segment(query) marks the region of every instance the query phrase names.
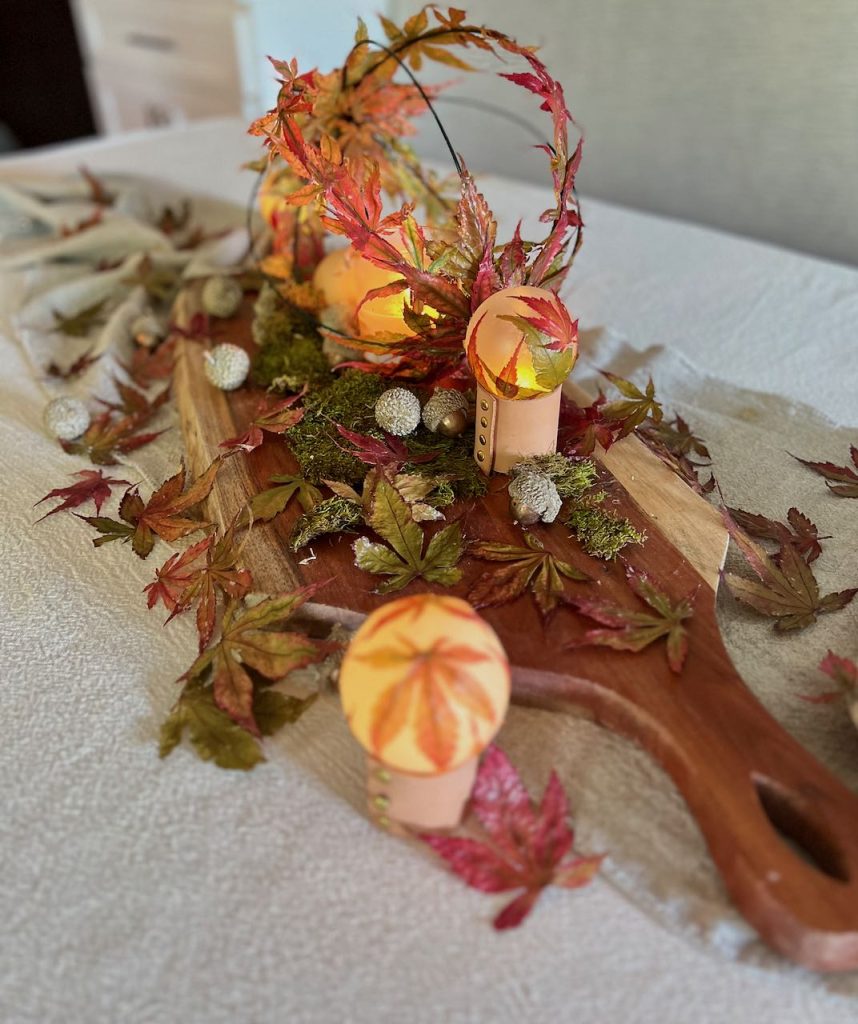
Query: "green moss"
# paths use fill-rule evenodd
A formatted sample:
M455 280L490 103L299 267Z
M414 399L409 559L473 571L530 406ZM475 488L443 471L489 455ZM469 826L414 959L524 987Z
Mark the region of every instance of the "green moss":
M376 400L388 385L379 375L350 370L331 380L327 385L308 392L304 400L306 412L300 423L288 431L285 436L288 445L300 465L302 475L314 485L326 479L355 483L363 480L369 467L348 452L349 445L336 431L336 423L349 429L381 436L375 423L373 411Z
M294 525L289 541L291 549L295 552L321 536L346 531L352 531L363 522L363 510L360 504L348 498L334 496L321 502L300 516Z
M449 438L431 432L421 426L415 433L406 439L409 452L416 456L435 452L437 457L426 463L419 463L409 467L410 471L433 476L448 476L456 498L471 498L481 496L487 492L488 480L478 467L473 456L474 435L472 431L466 431L457 437Z
M603 508L602 504L607 496L605 491L601 491L573 501L564 508L564 522L581 544L585 551L592 556L608 560L614 558L622 549L631 544L641 544L646 540L645 535L634 528L629 520Z
M525 467L532 467L549 476L554 483L561 498L581 499L596 481L599 476L593 459L572 460L560 453L552 453L547 455L533 457L516 464L515 470Z
M380 395L392 385L379 375L358 370L348 370L329 382L329 386L312 391L304 400L304 407L319 415L326 417L351 429L367 432L375 426L374 406Z
M332 375L328 362L322 350L322 339L311 316L304 311L284 301L271 285L264 285L256 304L252 328L253 339L260 348L252 362L251 377L254 384L280 391L296 391L306 385L317 387L330 382Z

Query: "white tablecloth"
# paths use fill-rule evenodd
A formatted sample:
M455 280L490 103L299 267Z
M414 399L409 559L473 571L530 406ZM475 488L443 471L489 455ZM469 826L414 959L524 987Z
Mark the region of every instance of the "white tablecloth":
M140 562L117 544L93 553L87 531L70 515L33 528L31 504L78 466L44 435L40 423L46 392L0 311L0 601L5 611L0 635L0 773L4 795L0 847L0 1018L10 1022L358 1022L575 1021L581 1024L745 1024L839 1024L856 1020L855 978L827 981L763 958L753 964L732 962L735 940L718 941L723 899L694 827L676 799L657 849L663 893L636 894L634 870L612 872L580 894L549 890L522 929L497 935L488 924L498 904L469 889L409 845L390 840L362 818L361 758L332 703L322 704L268 745L269 761L250 774L222 772L182 749L159 762L154 741L177 678L194 653L193 625L180 620L162 630L160 615L147 614L141 593L157 561ZM696 383L710 405L718 399L717 379L817 407L841 427L858 427L855 397L858 272L712 232L593 202L584 205L589 234L566 296L587 333L590 360L629 366L643 351L678 408L694 407ZM257 150L235 121L71 146L0 161L0 177L89 168L154 176L193 192L244 202L251 179L237 167ZM538 786L557 760L587 836L599 835L598 779L622 756L639 774L623 783L631 822L656 772L643 756L581 722L575 748L552 749L552 716L516 710L500 741L517 758L542 735L549 752L544 763L521 767ZM760 482L783 445L760 433L760 449L731 453L729 422L772 414L774 405L731 390L720 439L727 481L738 500L773 513ZM809 457L845 458L848 434L787 403L786 418L810 444ZM523 210L544 208L539 190L494 178L485 190L507 229ZM830 500L809 473L795 484L827 532L845 528L854 503ZM828 760L847 775L850 758L858 765L858 745L844 718L829 718L834 737ZM818 641L854 655L855 617L849 610ZM683 915L668 913L674 856L677 889L709 879ZM858 575L854 550L820 574L831 587ZM736 637L739 667L753 685L754 665ZM622 855L634 861L634 834L617 835ZM637 851L643 861L654 856L644 822ZM754 622L760 651L771 641L764 627Z

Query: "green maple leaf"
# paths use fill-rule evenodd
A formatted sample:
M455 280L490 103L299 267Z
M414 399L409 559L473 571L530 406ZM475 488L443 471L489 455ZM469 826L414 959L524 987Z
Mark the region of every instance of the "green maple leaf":
M569 646L600 646L622 651L638 653L663 636L667 641L667 658L670 669L677 674L681 672L688 653L687 631L684 622L693 615L693 595L674 604L646 573L635 571L629 567L626 571L629 587L649 607L650 611L632 610L599 600L575 600L573 604L577 612L597 622L605 628L588 630L582 639Z
M211 688L196 680L186 684L176 704L160 729L159 754L161 758L167 757L179 744L186 729L197 755L204 760L212 760L220 767L230 769L249 770L265 759L257 741L252 735L232 721L216 704Z
M254 495L249 504L249 511L254 521L269 521L285 510L294 497L306 513L322 501L322 494L320 490L301 476L290 474L272 476L269 483L278 485Z
M103 299L98 302L81 310L75 314L67 316L57 311L53 311L54 324L52 329L70 337L86 337L92 328L103 322L102 312L108 299Z
M447 526L432 537L424 553L424 532L415 520L407 502L383 474L374 469L367 477L364 489L365 522L391 546L360 537L354 544L356 565L365 571L392 577L377 588L377 593L389 593L400 590L417 578L447 586L457 583L463 574L457 566L465 547L460 525L456 523Z
M322 660L332 651L330 643L312 639L299 632L286 631L282 628L285 622L316 591L314 586L293 591L276 594L245 611L237 600L230 601L224 612L219 641L199 656L184 676L189 680L199 679L212 670L212 692L215 703L238 726L256 737L263 733L254 713L254 684L248 668L271 681L277 681L292 671ZM268 720L272 716L268 707Z
M545 617L555 610L563 598L565 590L564 579L587 581L591 578L571 564L561 560L545 549L541 540L532 533L524 533L525 547L489 542L476 543L469 552L479 559L505 564L484 572L473 584L468 594L468 600L478 607L496 606L518 598L530 589L541 615Z
M649 418L653 424L660 424L663 418L663 409L655 397L655 390L652 378L650 376L644 393L631 382L607 371L600 371L620 392L623 398L604 405L602 412L604 419L622 424L618 437L624 437L640 426Z

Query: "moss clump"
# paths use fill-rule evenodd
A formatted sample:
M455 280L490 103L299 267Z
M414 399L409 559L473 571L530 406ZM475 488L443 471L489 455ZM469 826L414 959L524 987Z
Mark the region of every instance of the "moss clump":
M628 519L603 508L602 504L607 496L605 491L600 491L585 498L574 500L565 508L563 521L589 555L607 560L614 558L622 549L631 544L642 544L647 536L634 528Z
M332 379L330 367L322 349L322 339L311 316L306 312L282 299L272 286L265 284L255 305L252 327L252 335L259 349L252 362L251 377L254 384L280 391L296 391L307 385L318 388Z
M443 476L448 478L456 498L472 498L481 496L486 493L488 486L487 478L478 467L473 456L474 435L472 431L467 431L457 437L447 438L421 427L406 439L409 452L416 456L436 452L436 457L430 461L411 466L409 471L429 476Z
M545 474L553 481L560 498L581 499L597 480L598 474L595 463L592 459L573 460L560 453L553 453L534 457L518 462L514 468L516 474L531 469Z
M300 516L294 525L289 541L292 551L296 552L320 536L347 531L351 532L363 522L363 509L359 503L348 498L335 496L324 500Z
M329 385L309 391L304 400L305 413L300 423L285 433L286 442L297 460L303 476L314 485L326 479L355 483L362 481L369 467L348 452L349 445L336 430L337 424L358 432L382 436L375 424L373 409L378 397L388 386L381 376L351 369L339 377L331 379Z

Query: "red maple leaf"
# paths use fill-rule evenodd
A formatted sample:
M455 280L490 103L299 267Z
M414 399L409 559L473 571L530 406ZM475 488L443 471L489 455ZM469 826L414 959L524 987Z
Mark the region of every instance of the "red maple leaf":
M836 496L858 498L858 453L858 447L852 445L849 450L854 469L847 465L841 466L825 461L815 461L807 460L794 456L797 460L825 478L828 489Z
M67 380L75 379L82 374L102 357L99 355L92 355L93 350L91 347L64 369L55 361L51 361L47 368L47 374L51 377Z
M142 347L136 348L129 363L119 363L129 376L139 387L148 388L156 381L170 378L173 372L176 355L175 351L177 339L173 337L164 342L152 351Z
M551 884L566 888L579 888L589 883L598 871L604 856L579 856L572 851L574 834L568 823L568 800L556 774L552 772L538 808L534 806L518 774L509 759L499 748L491 746L480 765L470 805L485 832L485 839L425 834L421 836L469 886L485 892L522 891L493 919L495 929L514 928L524 920L545 887Z
M305 410L291 408L301 398L303 393L293 395L270 406L263 401L257 410L257 415L244 434L228 439L220 443L220 447L232 452L238 451L251 452L263 444L264 432L281 434L301 421Z
M552 341L544 347L554 351L563 351L572 346L577 346L578 338L578 320L572 320L565 304L558 297L552 300L531 296L521 296L521 301L533 311L532 315L523 316L519 318Z
M104 502L109 498L112 485L131 485L128 480L106 477L101 470L83 470L70 475L81 478L77 482L66 487L53 489L35 504L34 507L51 498L63 498L62 503L49 511L37 521L67 509L75 508L92 499L98 515Z
M607 397L601 392L589 407L581 407L565 397L561 396L561 408L558 438L558 449L566 455L589 456L594 452L597 443L607 451L616 439L619 432L617 424L606 420L603 410Z
M252 575L248 570L236 567L243 545L235 542L236 520L220 538L209 536L191 546L183 552L172 555L155 573L155 580L145 587L148 607L152 608L160 600L170 612L165 624L197 604L197 625L200 653L210 644L215 629L218 591L231 598L244 598L252 584Z
M341 437L353 444L354 448L342 449L365 464L375 466L384 471L395 475L408 462L416 464L428 462L435 458L437 453L432 452L419 455L411 455L405 443L395 436L385 432L384 439L362 434L348 429L337 423L336 428Z
M801 695L801 699L811 704L829 704L839 700L845 695L854 699L858 694L858 666L850 659L839 656L829 650L817 668L838 684L838 690L824 692L816 695Z

